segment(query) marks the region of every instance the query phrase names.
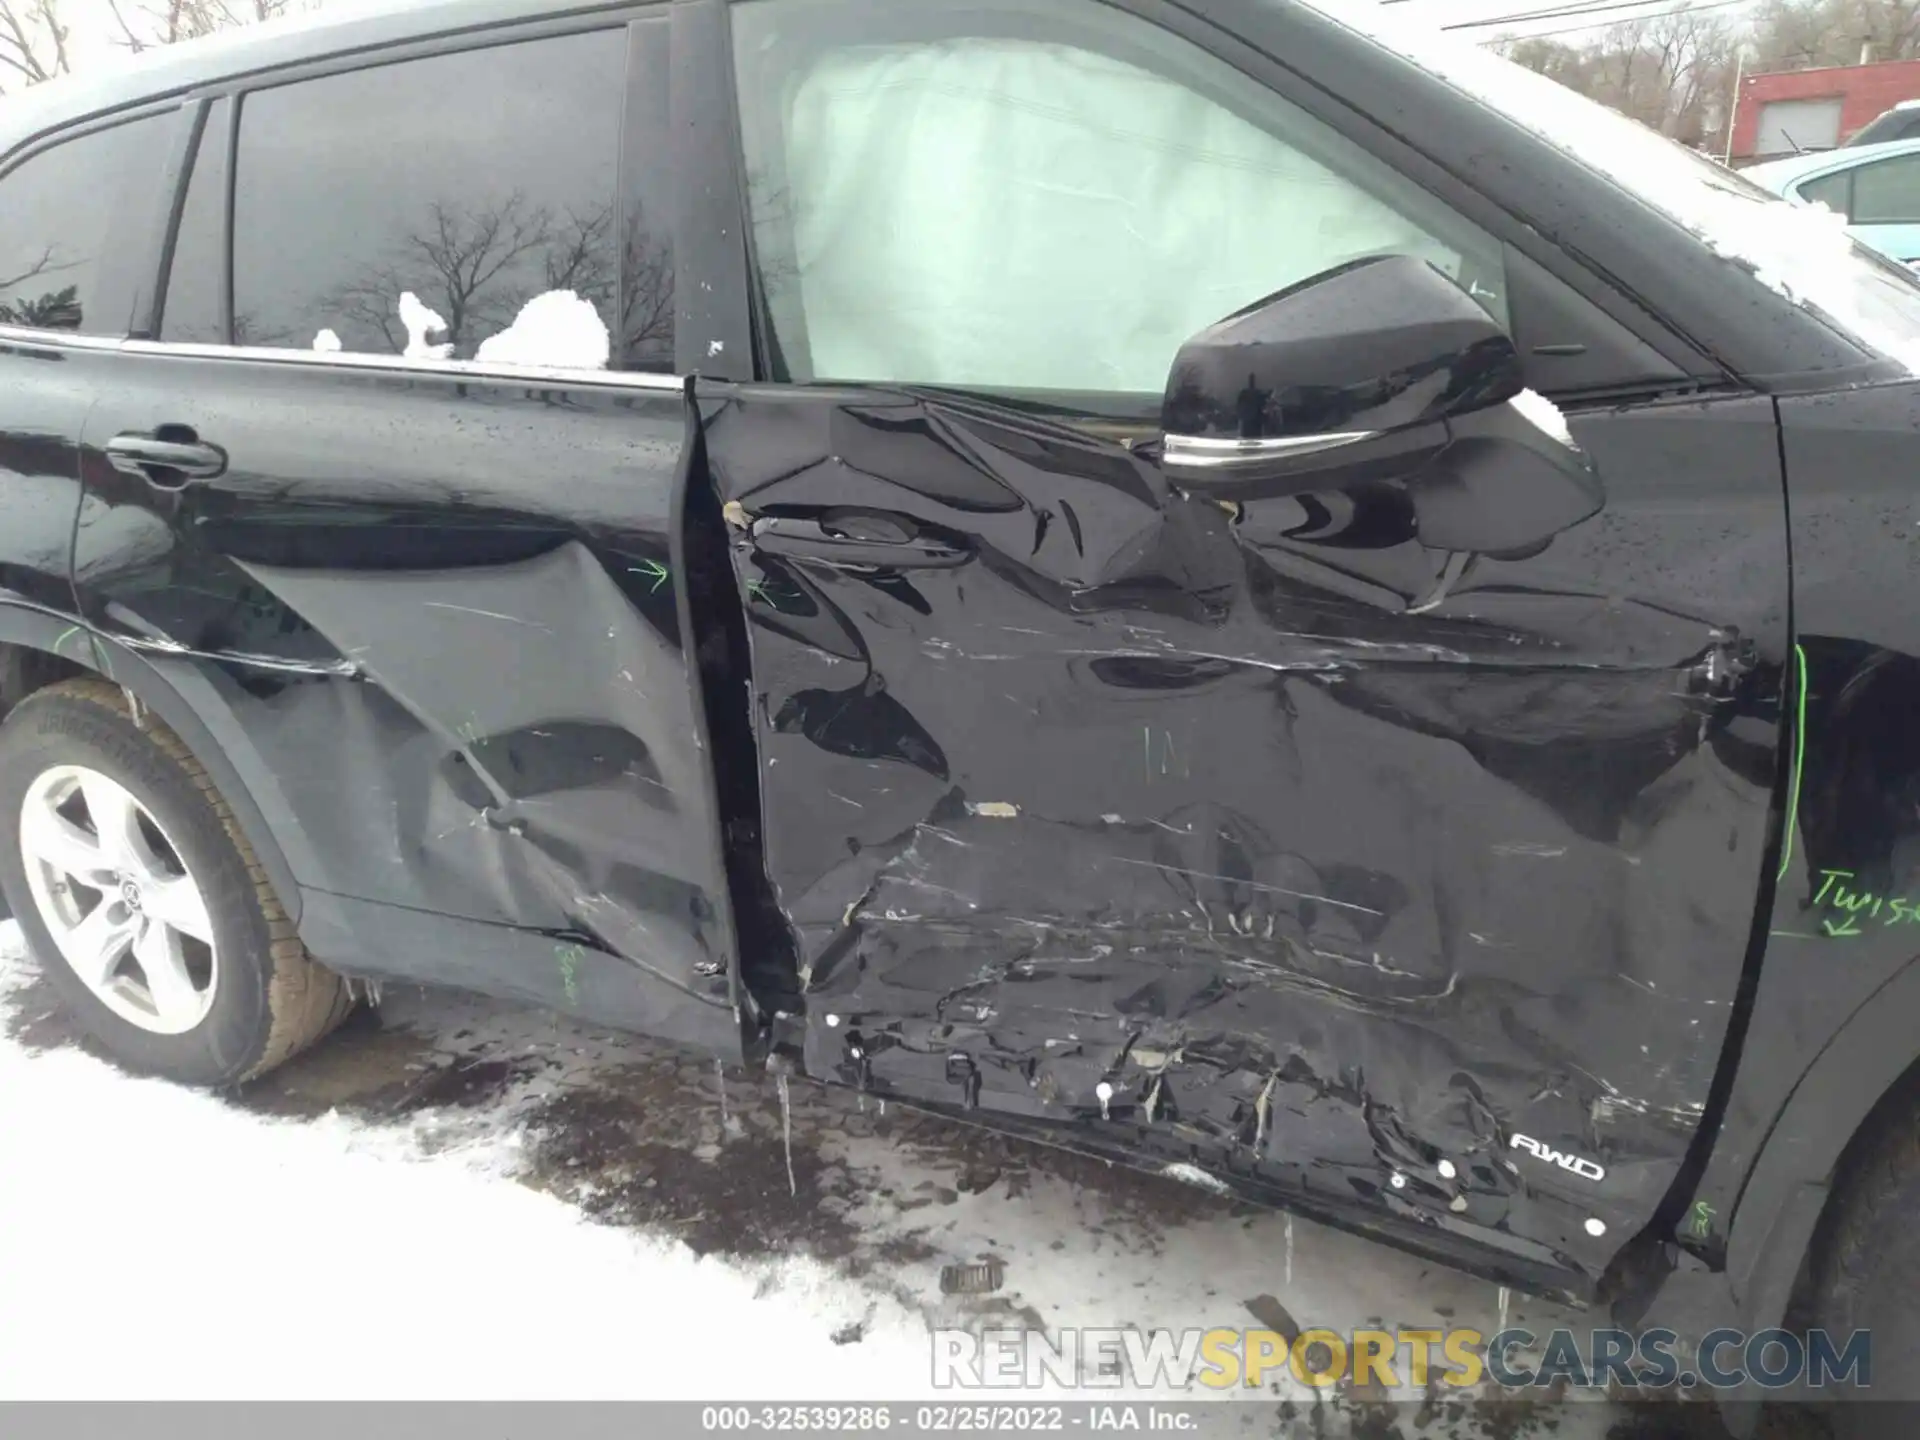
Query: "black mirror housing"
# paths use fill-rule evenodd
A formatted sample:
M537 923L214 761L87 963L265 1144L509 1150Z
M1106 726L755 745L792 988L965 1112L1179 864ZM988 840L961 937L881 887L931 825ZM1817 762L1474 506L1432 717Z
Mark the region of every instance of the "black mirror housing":
M1405 486L1414 510L1416 534L1422 544L1438 550L1487 554L1496 557L1529 552L1602 510L1606 493L1588 457L1545 433L1509 406L1451 424L1451 442Z
M1520 360L1510 338L1462 288L1430 263L1407 255L1368 257L1320 274L1252 305L1193 336L1176 358L1162 408L1168 471L1201 473L1329 447L1479 411L1512 398L1524 388Z

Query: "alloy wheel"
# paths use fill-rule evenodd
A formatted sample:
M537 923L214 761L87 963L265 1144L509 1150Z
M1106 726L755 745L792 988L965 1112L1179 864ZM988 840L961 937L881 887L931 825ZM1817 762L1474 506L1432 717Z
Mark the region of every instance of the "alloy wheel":
M212 921L202 892L162 827L142 803L118 781L85 766L63 765L44 771L28 789L21 812L19 841L32 898L64 961L101 1002L115 1014L148 1032L171 1035L190 1031L206 1017L214 997L218 970Z

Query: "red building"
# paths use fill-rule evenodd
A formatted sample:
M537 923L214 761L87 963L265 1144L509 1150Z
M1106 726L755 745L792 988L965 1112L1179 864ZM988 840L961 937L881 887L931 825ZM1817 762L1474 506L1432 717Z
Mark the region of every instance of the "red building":
M1842 143L1883 112L1902 101L1920 98L1920 59L1750 75L1741 81L1732 131L1731 158L1735 165L1806 151L1831 148Z

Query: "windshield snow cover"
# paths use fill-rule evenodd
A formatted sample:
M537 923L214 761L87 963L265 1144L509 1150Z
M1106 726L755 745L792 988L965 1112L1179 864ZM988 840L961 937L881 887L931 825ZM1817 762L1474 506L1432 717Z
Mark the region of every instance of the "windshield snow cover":
M1862 344L1920 374L1920 284L1852 240L1843 218L1822 207L1796 205L1759 189L1735 172L1566 87L1396 10L1382 16L1375 5L1338 0L1304 0L1318 13L1410 62L1528 130L1695 234L1709 249L1751 271L1760 284L1819 314Z

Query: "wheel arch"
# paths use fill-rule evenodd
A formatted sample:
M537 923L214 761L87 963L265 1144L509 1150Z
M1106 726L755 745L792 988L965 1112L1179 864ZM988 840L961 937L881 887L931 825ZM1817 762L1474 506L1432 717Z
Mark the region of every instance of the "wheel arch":
M211 725L153 666L136 653L54 615L18 606L0 606L0 719L35 692L62 681L90 674L113 682L170 726L214 781L245 838L268 875L289 919L299 925L302 892L282 841L282 831L271 824L255 796L255 788L215 733L218 716Z
M1774 1325L1785 1315L1823 1217L1827 1213L1848 1155L1870 1135L1885 1106L1909 1099L1908 1088L1920 1068L1920 959L1915 957L1873 993L1833 1035L1791 1093L1753 1165L1733 1216L1726 1255L1726 1273L1730 1291L1750 1330Z

